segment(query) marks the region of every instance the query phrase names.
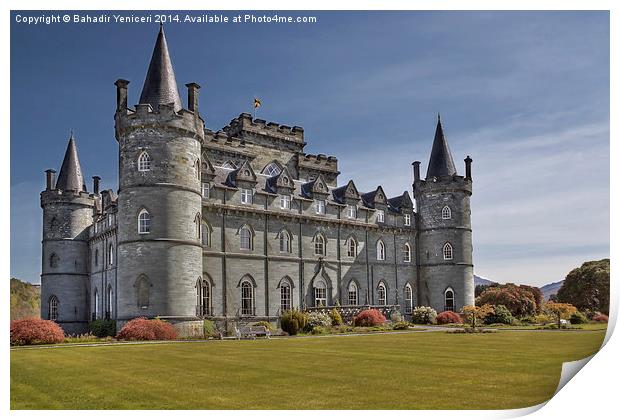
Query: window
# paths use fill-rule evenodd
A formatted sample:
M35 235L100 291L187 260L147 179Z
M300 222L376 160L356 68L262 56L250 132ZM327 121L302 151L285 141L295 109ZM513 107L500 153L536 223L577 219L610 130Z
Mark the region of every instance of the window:
M212 315L211 304L211 286L209 282L200 278L199 277L196 284L197 302L197 316L207 316Z
M248 280L244 280L241 285L241 315L254 315L254 291L252 283Z
M377 210L376 217L377 222L382 223L385 221L385 215L383 210Z
M326 213L326 209L325 200L315 200L315 213L318 214L324 214Z
M200 179L201 173L201 169L200 160L196 160L195 164L194 165L195 173L197 178Z
M314 286L314 301L315 307L327 306L327 288L325 282L322 280L318 280Z
M385 259L385 245L382 240L379 240L377 243L377 260L382 261L386 260Z
M348 304L354 306L358 305L358 288L355 282L351 281L349 284L348 291Z
M444 292L445 302L444 311L454 311L454 294L453 289L449 288Z
M281 169L277 163L273 162L269 164L263 169L262 173L267 175L271 177L272 176L278 175L281 171Z
M357 216L357 206L353 205L348 205L347 208L347 218L351 219L355 219Z
M222 168L229 169L236 169L236 165L232 162L231 161L227 161L222 164Z
M347 256L350 257L356 257L357 255L357 243L355 239L351 237L351 238L348 239L347 244Z
M108 262L109 266L113 266L114 262L114 252L113 245L109 245L108 252Z
M252 248L252 233L249 227L245 226L243 226L240 230L239 235L240 233L240 249L243 250L251 250Z
M110 319L112 314L113 302L113 297L112 288L109 284L107 291L106 302L106 314L105 319Z
M150 233L150 224L151 220L149 212L145 209L143 209L139 212L138 219L138 233L141 234L146 234Z
M97 249L95 249L94 260L94 265L97 266L98 266L99 254L99 250Z
M283 209L290 209L291 207L291 196L289 195L280 195L280 208Z
M98 318L100 317L99 313L100 309L99 302L99 293L97 289L95 289L94 296L94 308L95 318L99 319Z
M210 184L208 183L202 183L202 197L205 198L210 198Z
M404 214L404 225L407 226L411 226L411 215L409 214Z
M413 292L412 288L410 284L405 285L405 312L406 314L410 314L412 313L413 303Z
M281 311L285 311L290 310L292 306L291 301L291 285L288 280L283 280L280 287L280 307Z
M241 203L244 204L252 204L252 190L250 189L241 189Z
M411 248L409 244L407 243L405 243L403 248L404 258L404 262L411 262Z
M211 232L212 232L211 228L207 223L203 221L201 231L202 238L201 238L203 246L211 246Z
M322 234L321 235L320 233L315 236L314 240L315 250L315 255L324 256L325 254L325 239Z
M444 206L442 210L442 219L451 219L451 211L450 207L446 206Z
M50 259L49 263L51 268L58 268L59 258L56 253L52 253L50 256L49 261Z
M450 243L446 243L443 248L443 254L444 260L452 260L453 258L453 249Z
M51 296L49 300L49 319L53 321L54 321L58 320L59 316L59 301L57 297L55 296Z
M151 160L149 154L145 151L144 151L139 155L138 160L138 171L143 172L152 170L151 169Z
M291 251L291 238L289 234L286 230L282 230L279 234L279 246L280 252L285 253L290 253Z
M387 305L387 290L385 284L382 282L380 282L377 291L378 289L378 304L379 306L383 306Z
M137 302L138 308L143 309L147 309L149 305L149 294L150 284L148 279L145 275L141 275L138 279L136 284L137 290Z
M202 236L201 231L202 224L201 220L201 216L199 212L195 217L194 222L196 235L196 239L201 240Z

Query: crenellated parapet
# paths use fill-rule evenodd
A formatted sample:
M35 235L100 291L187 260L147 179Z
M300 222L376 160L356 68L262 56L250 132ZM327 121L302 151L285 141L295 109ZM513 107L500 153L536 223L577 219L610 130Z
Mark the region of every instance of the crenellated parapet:
M244 133L269 137L277 139L294 142L304 145L304 128L297 126L292 127L285 125L281 125L275 122L270 122L260 119L253 119L249 113L242 113L237 117L230 121L229 125L222 129L230 136L242 136Z

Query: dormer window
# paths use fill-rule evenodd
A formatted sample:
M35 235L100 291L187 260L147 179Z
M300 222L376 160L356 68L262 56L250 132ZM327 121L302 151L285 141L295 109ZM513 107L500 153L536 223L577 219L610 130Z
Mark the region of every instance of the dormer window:
M325 200L315 200L315 213L318 214L324 215L326 212Z
M210 184L208 183L202 183L202 197L205 198L210 198Z
M377 222L380 223L384 223L385 219L385 215L383 210L377 210L376 217Z
M280 208L284 210L289 210L291 207L291 196L289 195L280 195Z
M244 204L252 204L252 198L253 194L251 189L241 189L241 203Z
M152 170L151 169L151 160L149 154L145 151L139 155L138 160L138 171L143 172Z
M404 225L407 226L411 226L411 215L409 214L404 214Z
M356 219L357 217L357 206L355 205L348 205L347 208L347 218L352 219Z
M277 163L273 162L269 164L263 169L262 173L270 177L277 175L281 172L281 169Z

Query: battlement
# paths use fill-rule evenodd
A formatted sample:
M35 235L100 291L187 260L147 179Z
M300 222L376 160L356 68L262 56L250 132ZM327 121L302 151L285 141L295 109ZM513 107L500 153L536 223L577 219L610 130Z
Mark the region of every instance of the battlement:
M204 138L204 122L198 114L190 110L182 109L176 112L173 104L160 105L156 110L149 104L137 104L134 110L128 108L117 112L115 116L117 141L120 134L137 129L142 129L149 126L164 127L171 129L176 129L182 132L189 133L193 136L197 137L202 141Z
M314 169L321 171L338 172L338 159L334 156L328 156L324 154L299 154L299 166L302 167Z
M261 135L288 141L299 143L304 143L304 128L297 126L292 127L273 122L268 122L261 119L253 119L249 113L242 113L231 121L223 130L230 136L236 136L243 132L257 135Z
M60 203L75 204L89 206L94 206L95 195L81 190L80 192L71 190L66 191L54 189L52 190L45 190L41 192L41 205L53 203Z
M414 182L414 192L416 196L419 194L427 192L450 191L463 191L471 195L472 193L472 179L467 177L456 175L451 176L435 177L431 179L423 180L418 180Z

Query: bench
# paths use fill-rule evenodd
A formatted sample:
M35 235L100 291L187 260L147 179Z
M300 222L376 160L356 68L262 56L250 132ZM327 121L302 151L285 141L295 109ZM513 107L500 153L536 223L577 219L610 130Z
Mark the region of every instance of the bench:
M250 337L255 340L257 336L264 336L269 340L271 334L268 328L261 325L257 326L253 325L251 326L247 326L240 329L235 326L235 334L237 339L241 339L243 337Z

